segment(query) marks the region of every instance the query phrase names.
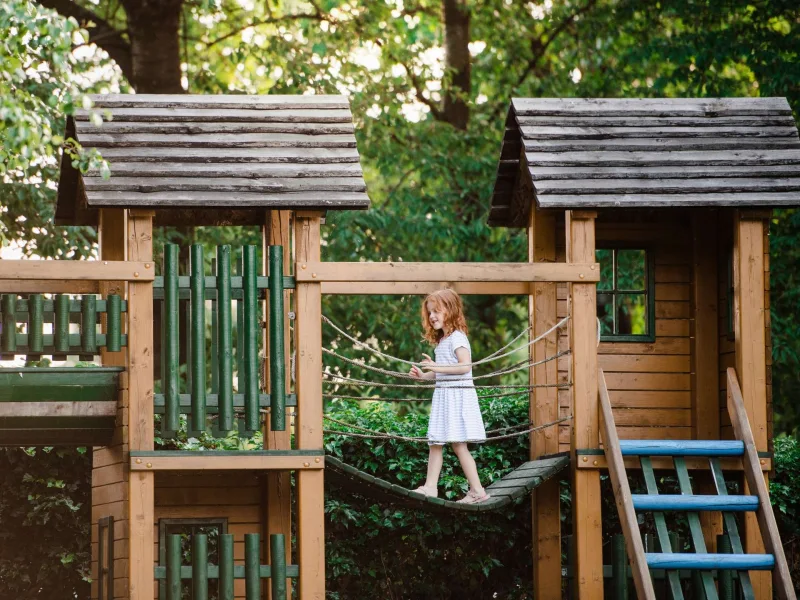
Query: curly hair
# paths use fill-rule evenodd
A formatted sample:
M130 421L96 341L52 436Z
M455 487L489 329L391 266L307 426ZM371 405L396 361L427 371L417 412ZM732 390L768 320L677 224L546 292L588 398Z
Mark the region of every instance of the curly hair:
M451 289L447 288L433 292L425 297L421 307L423 338L432 344L437 344L446 335L456 330L468 335L468 328L466 323L462 301L458 293ZM431 326L427 307L428 302L432 302L437 310L444 310L444 330L436 330Z

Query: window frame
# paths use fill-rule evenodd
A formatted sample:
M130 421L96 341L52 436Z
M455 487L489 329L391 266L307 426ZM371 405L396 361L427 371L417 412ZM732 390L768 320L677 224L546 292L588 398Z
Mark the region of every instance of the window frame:
M623 343L653 343L656 339L655 324L656 326L655 305L655 254L651 245L625 242L604 242L597 245L595 250L610 250L614 252L614 263L612 269L616 280L617 258L617 250L641 250L645 252L645 286L644 291L647 310L647 334L606 334L600 336L600 342ZM600 290L598 281L596 292L598 296L602 294L610 294L615 297L622 292L618 291L612 282L612 290Z

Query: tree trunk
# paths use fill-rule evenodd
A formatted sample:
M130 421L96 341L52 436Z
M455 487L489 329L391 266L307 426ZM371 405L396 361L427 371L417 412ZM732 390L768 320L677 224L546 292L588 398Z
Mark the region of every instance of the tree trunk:
M468 103L471 90L471 58L468 45L470 41L470 15L466 0L443 0L443 10L445 30L445 60L449 83L445 90L442 119L460 130L466 130L469 120L469 107Z
M181 11L184 0L123 0L128 22L128 32L131 43L132 65L132 76L130 83L138 93L180 94L184 92L181 83L179 34Z

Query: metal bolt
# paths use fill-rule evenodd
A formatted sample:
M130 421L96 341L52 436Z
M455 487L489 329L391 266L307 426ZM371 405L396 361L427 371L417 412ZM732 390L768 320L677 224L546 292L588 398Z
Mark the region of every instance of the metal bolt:
M108 261L104 261L103 265L104 263L104 265L108 265Z
M151 264L149 263L145 263L145 268L149 269L151 266Z
M143 461L139 458L138 458L135 460L136 464L141 464L142 462Z
M134 277L139 277L139 272L134 272Z
M597 267L593 264L590 266L591 270L595 270L596 268Z
M321 459L317 457L316 459L315 457L315 462L318 463L319 463Z
M598 462L596 459L594 462L593 460L593 465L596 466L598 466Z
M303 464L304 467L308 467L311 465L307 462L306 462L304 463Z
M761 465L765 465L766 463L767 462L763 459L761 459L760 462Z
M316 278L317 276L317 274L316 273L312 273L312 278Z
M307 266L306 264L302 264L301 267L301 269L305 270L306 268L307 270Z
M584 456L583 459L582 457L583 462L588 462L588 458Z
M579 277L582 279L586 278L584 277L586 276L582 273L580 273Z
M152 468L152 463L149 463L149 461L146 465L147 468Z
M289 313L288 311L288 319L291 320L295 320L296 316L296 315L294 311L290 311Z

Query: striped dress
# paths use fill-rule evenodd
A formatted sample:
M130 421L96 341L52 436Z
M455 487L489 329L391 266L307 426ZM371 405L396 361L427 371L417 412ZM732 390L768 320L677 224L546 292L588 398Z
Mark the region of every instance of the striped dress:
M486 439L485 429L470 369L468 373L461 375L449 375L436 373L436 386L433 397L427 436L429 445L438 445L455 442L480 442ZM435 361L437 365L457 365L458 361L455 351L461 347L466 348L471 353L469 342L465 334L460 331L454 331L440 341L435 350Z

